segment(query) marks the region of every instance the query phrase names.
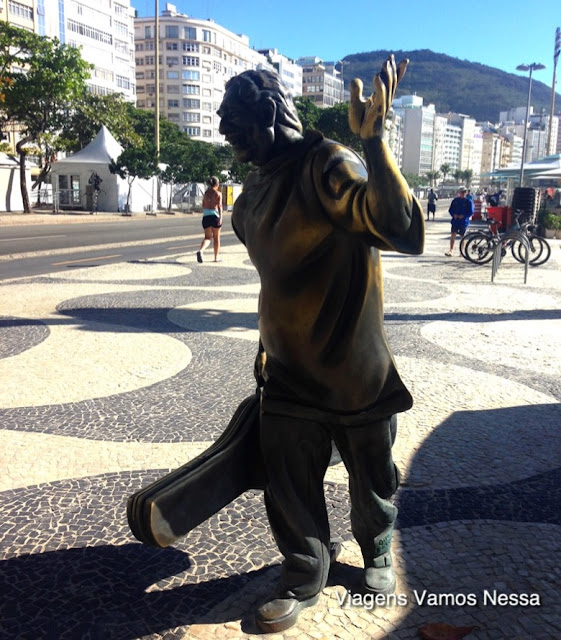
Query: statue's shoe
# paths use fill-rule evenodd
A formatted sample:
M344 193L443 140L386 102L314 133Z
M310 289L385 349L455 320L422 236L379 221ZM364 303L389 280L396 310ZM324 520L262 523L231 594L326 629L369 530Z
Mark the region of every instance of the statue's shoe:
M257 624L262 631L266 633L276 633L281 632L289 628L295 624L302 609L312 606L317 603L320 595L316 595L306 600L298 600L295 598L279 598L268 601L259 607L256 614L256 620Z
M367 592L375 594L390 594L394 593L396 585L396 578L391 555L389 552L375 558L372 562L372 566L366 568L364 572L364 586Z

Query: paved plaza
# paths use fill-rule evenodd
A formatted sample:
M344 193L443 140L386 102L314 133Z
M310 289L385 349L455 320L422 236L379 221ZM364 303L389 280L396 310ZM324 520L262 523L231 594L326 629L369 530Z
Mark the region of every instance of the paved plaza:
M223 262L197 264L194 254L169 255L146 261L70 269L64 273L0 282L0 637L12 640L93 640L258 638L252 613L278 581L280 557L269 530L261 491L247 492L169 549L154 549L136 542L126 523L127 496L201 453L221 433L240 401L254 391L253 363L258 341L256 312L260 283L242 245L224 248ZM396 499L400 512L393 545L398 581L395 606L375 607L359 594L361 554L350 532L346 476L341 464L330 468L325 482L333 536L343 540L343 551L317 606L303 611L295 627L270 639L416 639L418 628L433 621L474 628L467 640L555 640L561 636L561 241L552 240L552 257L546 265L531 269L524 285L524 269L508 254L491 284L491 266L477 267L456 256L448 259L448 215L439 220L427 223L426 253L417 257L384 255L386 330L402 377L414 396L414 408L400 415L394 457L404 478Z

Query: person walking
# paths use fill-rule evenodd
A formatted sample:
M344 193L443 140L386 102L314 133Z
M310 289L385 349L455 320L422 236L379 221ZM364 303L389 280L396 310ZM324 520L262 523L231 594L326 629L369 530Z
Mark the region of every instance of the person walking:
M203 213L202 224L204 231L204 237L199 250L196 255L199 263L203 263L203 252L210 244L211 240L213 241L214 257L214 262L220 262L219 256L220 246L220 233L222 225L222 195L219 190L219 179L213 175L208 182L209 186L203 197Z
M449 211L452 218L451 223L451 233L449 250L444 254L449 257L452 256L456 235L463 236L469 224L470 219L474 212L473 201L465 197L468 191L466 187L461 187L458 192L458 196L453 199L450 206Z
M430 217L430 213L432 213L433 220L435 220L436 202L438 198L437 194L435 194L433 189L431 188L428 195L427 210L427 222Z

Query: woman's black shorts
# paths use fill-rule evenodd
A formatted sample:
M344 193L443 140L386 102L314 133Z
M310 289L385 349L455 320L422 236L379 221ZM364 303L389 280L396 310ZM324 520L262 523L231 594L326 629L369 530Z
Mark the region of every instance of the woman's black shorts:
M208 216L203 216L202 221L202 225L204 229L211 227L216 228L220 228L222 225L219 217L214 215L206 215Z

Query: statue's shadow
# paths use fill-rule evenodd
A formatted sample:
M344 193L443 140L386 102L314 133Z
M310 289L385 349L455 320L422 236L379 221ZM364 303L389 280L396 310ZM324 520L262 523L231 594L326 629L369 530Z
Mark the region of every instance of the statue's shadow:
M253 617L254 607L267 595L256 588L249 588L250 595L244 599L243 610L220 606L227 599L238 594L252 583L257 587L263 582L276 584L281 567L277 564L245 573L190 583L188 575L192 566L187 553L173 548L153 549L137 543L129 543L121 546L109 545L71 549L17 557L3 562L0 583L4 602L1 625L2 637L83 640L131 640L166 632L171 639L175 629L200 623L221 624L241 618L242 630L248 633L258 633ZM342 585L351 590L360 582L360 569L335 562L330 573L330 584Z
M268 571L269 567L247 573L191 583L185 576L191 566L188 553L175 549L154 549L135 543L119 546L86 547L17 557L3 562L0 582L4 603L10 603L9 609L2 607L1 637L69 639L130 640L200 622L207 612L252 581ZM213 623L225 622L231 619L226 611L223 615L212 612Z

